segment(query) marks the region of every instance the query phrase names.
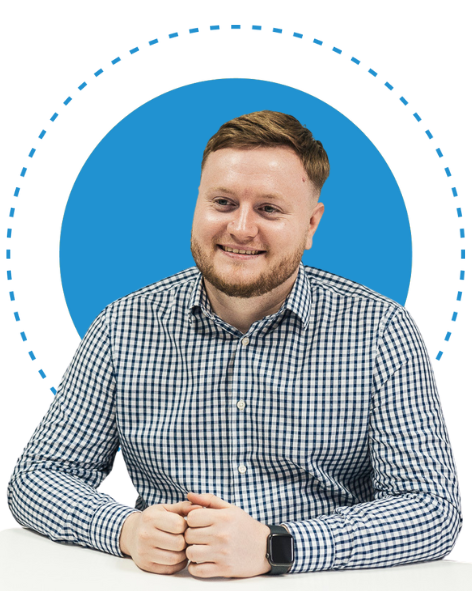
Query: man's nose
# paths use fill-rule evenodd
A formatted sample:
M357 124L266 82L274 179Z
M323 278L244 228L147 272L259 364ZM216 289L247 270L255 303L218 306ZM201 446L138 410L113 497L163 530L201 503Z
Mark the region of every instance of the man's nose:
M232 218L228 225L228 231L236 237L242 240L244 239L253 238L258 233L257 220L257 214L255 213L250 205L241 205L238 209L233 212Z

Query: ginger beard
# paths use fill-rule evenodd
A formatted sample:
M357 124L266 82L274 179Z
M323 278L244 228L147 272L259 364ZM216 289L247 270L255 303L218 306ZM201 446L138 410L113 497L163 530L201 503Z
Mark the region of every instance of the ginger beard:
M191 250L194 260L204 279L220 291L230 297L249 298L263 295L275 289L289 279L298 269L306 245L307 231L296 250L272 264L255 279L244 282L236 280L232 281L224 277L216 270L211 256L206 253L202 245L195 239L192 227L191 240ZM244 261L234 263L235 271L247 263ZM211 248L213 252L218 247L216 242Z

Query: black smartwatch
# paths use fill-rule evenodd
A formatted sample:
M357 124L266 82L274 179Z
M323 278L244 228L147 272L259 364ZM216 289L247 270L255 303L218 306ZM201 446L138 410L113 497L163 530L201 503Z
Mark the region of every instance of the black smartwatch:
M274 575L283 574L288 572L292 565L294 560L294 550L293 537L283 526L273 525L268 525L271 532L267 539L267 552L266 556L268 561L272 568L267 574Z

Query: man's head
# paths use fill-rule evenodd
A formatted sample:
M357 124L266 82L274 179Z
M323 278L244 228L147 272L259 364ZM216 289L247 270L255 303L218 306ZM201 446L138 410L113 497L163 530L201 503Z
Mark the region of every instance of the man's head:
M321 188L329 173L328 158L320 142L292 116L270 111L263 111L239 117L224 124L209 141L203 155L201 180L192 229L191 249L195 261L206 281L221 292L229 296L246 298L259 296L293 284L303 252L311 247L313 235L323 214L324 206L318 200Z

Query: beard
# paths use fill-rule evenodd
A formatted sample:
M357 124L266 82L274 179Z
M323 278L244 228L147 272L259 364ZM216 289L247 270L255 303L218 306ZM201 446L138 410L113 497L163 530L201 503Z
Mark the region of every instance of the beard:
M207 281L217 289L230 297L247 298L255 297L263 295L273 290L278 287L290 278L298 268L303 254L306 237L301 242L297 250L283 258L276 264L261 273L257 278L252 281L241 282L236 279L232 281L224 278L217 272L210 256L206 254L201 246L195 239L192 231L191 240L191 252L195 262L203 277Z

